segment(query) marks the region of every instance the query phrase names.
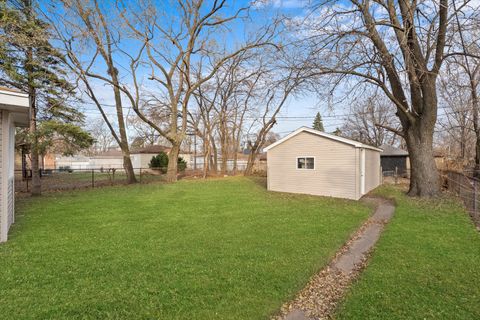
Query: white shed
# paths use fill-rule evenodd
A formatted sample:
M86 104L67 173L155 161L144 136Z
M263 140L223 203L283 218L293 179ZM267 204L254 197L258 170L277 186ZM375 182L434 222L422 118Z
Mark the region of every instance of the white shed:
M6 88L0 88L0 166L0 242L7 241L8 233L10 227L14 221L14 178L15 144L15 126L27 126L29 117L29 99L28 95Z
M380 154L382 150L359 142L305 127L302 127L264 149L267 153L267 171L268 189L273 191L308 194L353 199L357 200L380 184L381 179Z

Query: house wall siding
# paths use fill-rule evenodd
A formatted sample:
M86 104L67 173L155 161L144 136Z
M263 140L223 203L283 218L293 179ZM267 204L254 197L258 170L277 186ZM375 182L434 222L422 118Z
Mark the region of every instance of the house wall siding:
M365 149L365 192L367 193L377 187L380 183L380 152L368 149Z
M4 197L5 193L3 188L4 184L3 185L4 173L4 149L3 151L4 143L4 131L3 116L5 112L0 110L0 242L7 241L8 225L8 221L6 213L4 209Z
M8 111L4 110L0 112L0 158L0 223L0 242L7 241L8 236L8 232L15 219L14 210L14 161L15 155L14 151L15 141L15 127L12 116Z
M7 241L9 228L14 223L15 217L14 213L15 209L14 200L14 180L15 158L15 125L27 126L29 122L28 114L29 110L29 99L27 94L20 93L2 89L0 92L0 181L0 242Z
M8 170L6 167L4 171L7 176L7 195L8 225L8 230L15 220L14 207L14 177L15 145L15 126L12 119L11 115L9 115L8 120L8 138L7 136L8 144L8 157L7 161L8 165Z
M267 151L267 159L268 189L273 191L299 193L328 196L354 199L358 199L358 165L356 148L347 144L311 134L307 132L302 132ZM315 170L297 169L297 158L303 156L315 156Z

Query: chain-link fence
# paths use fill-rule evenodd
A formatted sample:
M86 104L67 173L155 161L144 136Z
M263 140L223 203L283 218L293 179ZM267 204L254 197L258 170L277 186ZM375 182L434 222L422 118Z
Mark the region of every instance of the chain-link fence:
M410 169L406 169L404 168L402 169L397 167L393 170L382 170L382 178L383 178L382 182L388 184L407 184L409 183L410 175Z
M444 171L442 175L444 182L444 186L447 190L452 192L456 194L463 202L472 217L472 218L476 225L480 228L480 207L479 197L480 189L480 180L469 175L468 173L455 171Z
M42 191L53 191L70 190L82 188L91 188L127 184L127 176L124 168L106 168L84 169L72 169L67 167L59 169L49 169L41 170L41 181ZM166 168L134 168L136 178L139 183L143 183L160 182L165 181L166 173ZM31 170L15 170L15 191L18 193L30 193L32 184L31 176L32 176ZM196 171L188 169L179 173L179 177L199 175L202 173L198 170Z

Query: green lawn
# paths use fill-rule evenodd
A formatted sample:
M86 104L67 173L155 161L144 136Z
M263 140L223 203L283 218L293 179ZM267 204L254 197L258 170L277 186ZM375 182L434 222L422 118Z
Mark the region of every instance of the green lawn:
M229 178L220 180L198 181L182 181L175 184L158 184L103 188L50 194L40 198L23 199L17 203L17 221L11 229L9 242L0 245L0 319L228 319L265 319L296 293L316 270L324 266L346 239L367 218L370 209L357 202L307 196L268 193L261 185L244 178Z
M391 188L383 188L378 192L386 196L395 198L398 205L395 215L382 236L367 268L353 287L339 311L336 318L341 319L480 319L480 235L475 229L468 216L458 202L448 198L425 201L408 198L398 190Z

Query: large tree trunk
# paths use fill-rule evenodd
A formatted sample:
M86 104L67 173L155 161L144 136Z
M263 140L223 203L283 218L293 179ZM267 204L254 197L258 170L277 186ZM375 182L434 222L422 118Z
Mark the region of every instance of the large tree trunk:
M218 171L218 154L217 149L214 138L212 137L210 137L211 149L212 154L213 152L213 158L211 154L211 158L212 164L211 162L210 169L216 174Z
M168 155L169 162L168 163L167 174L166 178L167 182L176 182L177 180L178 164L178 158L180 150L180 144L174 143Z
M246 176L248 176L252 174L253 173L253 169L255 162L256 157L258 152L257 150L252 149L249 155L246 168L244 174Z
M208 175L210 164L210 144L207 138L204 141L204 154L203 173L203 178L205 179Z
M25 68L27 72L28 82L28 87L30 102L30 114L29 133L31 137L31 161L32 179L32 183L31 196L37 196L41 195L41 185L39 165L38 135L37 130L37 117L36 90L34 84L34 77L32 68L33 62L33 51L30 47L27 52L27 59L26 63ZM28 4L31 6L31 3Z
M31 146L31 161L32 179L32 183L31 196L37 196L41 195L41 185L39 165L38 139L36 129L36 119L33 115L35 113L34 108L34 102L32 106L32 117L30 120L30 133L32 137Z
M133 166L131 160L129 149L128 140L123 112L123 107L120 90L119 88L118 73L117 69L112 65L109 66L109 72L112 78L112 82L115 84L113 87L116 109L117 117L117 121L119 129L120 148L121 148L123 155L123 164L127 177L127 183L130 184L137 183Z
M127 183L130 184L136 183L137 181L136 177L135 177L133 165L131 159L130 154L124 152L123 159L123 166L125 170L127 177Z
M253 168L258 154L262 147L265 143L266 137L272 127L276 122L273 116L264 126L260 131L257 136L256 140L250 148L251 150L248 159L247 165L244 174L246 176L253 174ZM281 105L277 109L277 113L280 109ZM285 99L282 101L285 101L286 97L285 95Z
M227 173L228 165L228 154L227 147L224 145L222 145L221 148L222 157L221 168L221 174L224 175Z
M477 93L477 81L471 78L470 83L471 94L472 104L473 124L475 135L475 165L473 174L475 178L480 178L480 127L478 110L479 106L479 101Z
M480 131L476 131L475 134L476 139L475 144L475 164L473 172L473 176L477 178L480 178Z
M410 126L405 135L409 154L411 170L410 181L410 188L408 192L409 196L430 197L438 195L440 188L440 179L438 170L435 162L433 150L433 130L426 126L421 121L418 124Z
M234 154L233 155L233 163L232 174L235 175L237 174L238 158L238 150L235 150Z

